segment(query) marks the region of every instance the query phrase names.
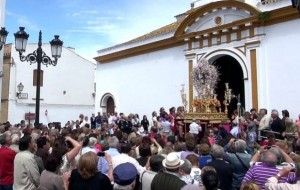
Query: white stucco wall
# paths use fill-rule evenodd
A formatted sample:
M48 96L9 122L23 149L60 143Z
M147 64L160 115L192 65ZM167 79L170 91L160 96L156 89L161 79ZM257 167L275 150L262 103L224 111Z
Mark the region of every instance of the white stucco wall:
M41 87L41 96L40 122L44 123L53 122L60 122L64 123L69 120L77 120L80 113L90 116L94 111L94 98L92 94L94 91L94 83L95 65L81 57L68 48L63 48L61 58L59 58L56 66L51 65L47 67L42 64L42 69L44 72L43 87ZM37 64L30 65L28 62L21 62L18 53L12 45L12 56L14 63L11 68L10 79L9 110L9 121L13 123L19 122L22 119L24 119L24 115L29 112L34 113L35 111L35 106L36 88L33 84L33 70L37 68ZM28 93L28 99L16 99L17 86L21 81L24 86L23 93ZM32 52L37 49L37 44L28 44L27 46L25 55ZM42 48L47 55L51 56L50 44L43 44ZM48 116L45 116L45 110L48 110Z
M263 57L258 64L259 67L265 67L265 72L259 74L268 76L266 81L260 81L265 83L266 92L268 93L267 98L268 105L266 105L269 110L277 108L281 115L281 110L285 109L289 110L292 118L296 118L300 112L300 103L298 100L300 93L298 86L300 79L299 71L300 67L299 63L300 59L299 55L300 45L299 30L300 32L300 19L295 20L271 26L265 28L266 38L262 41L260 55Z
M137 113L141 116L146 114L151 121L151 115L152 111L158 111L160 107L165 107L166 110L173 106L177 107L182 105L180 92L181 88L181 84L185 84L186 93L188 93L188 79L187 75L188 71L188 67L183 52L184 46L180 46L160 51L157 51L112 62L105 64L98 64L96 76L97 89L96 102L95 106L97 111L102 111L100 104L101 97L106 93L110 93L115 97L116 111L118 112L122 112L126 114L133 113Z
M6 4L6 0L1 0L0 3L0 26L3 27L4 27L5 23L4 24L5 20L5 16ZM3 70L3 54L4 46L0 52L0 69L1 73L0 74L2 74ZM1 76L0 78L0 101L2 98L2 80L3 80ZM0 105L0 114L1 112L1 103Z

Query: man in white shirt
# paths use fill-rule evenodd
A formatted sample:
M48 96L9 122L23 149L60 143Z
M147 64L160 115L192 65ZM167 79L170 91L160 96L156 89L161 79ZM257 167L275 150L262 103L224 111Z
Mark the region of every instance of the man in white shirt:
M263 136L266 134L263 132L262 131L269 128L270 126L271 117L267 115L267 110L265 109L260 109L259 114L261 118L260 122L259 123L258 134L259 132L258 139L259 140L261 140L261 136Z
M163 162L164 158L162 155L153 155L155 156L151 156L150 161L150 170L148 170L142 173L142 175L140 175L140 179L142 187L143 190L151 190L151 185L152 181L156 174L162 171L163 171L162 160Z
M168 121L168 118L164 119L163 119L161 123L161 124L163 135L168 136L169 136L169 135L171 131L172 124Z
M260 114L258 114L262 117L259 123L259 129L257 130L261 130L259 131L269 128L270 120L271 119L267 114L267 110L265 109L260 109Z
M193 119L192 122L189 127L190 131L189 129L189 133L192 133L194 136L197 143L198 140L198 136L199 132L203 131L202 130L202 126L201 128L200 122L199 120Z
M112 115L109 113L107 115L108 119L108 123L109 125L114 124L114 116L110 116Z
M120 154L117 148L118 148L119 144L119 141L117 137L115 136L111 136L113 137L109 137L108 141L109 147L109 149L104 152L108 153L113 159L113 157L118 155Z
M232 137L237 138L239 133L239 126L237 125L235 126L233 126L232 130L229 132L234 136Z
M139 164L137 160L132 157L131 158L128 154L131 150L131 145L128 143L124 143L122 144L121 145L121 154L117 155L113 157L112 156L112 161L113 169L119 165L127 162L131 163L135 166L137 170L140 175L146 170L145 167L143 167Z

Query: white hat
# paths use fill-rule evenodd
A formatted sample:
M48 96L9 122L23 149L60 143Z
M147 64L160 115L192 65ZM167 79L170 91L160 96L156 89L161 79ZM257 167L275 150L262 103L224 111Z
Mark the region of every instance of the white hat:
M171 153L169 153L166 158L162 161L162 165L166 168L171 169L175 169L180 167L184 162L184 161L179 158L177 154L178 153L173 152Z

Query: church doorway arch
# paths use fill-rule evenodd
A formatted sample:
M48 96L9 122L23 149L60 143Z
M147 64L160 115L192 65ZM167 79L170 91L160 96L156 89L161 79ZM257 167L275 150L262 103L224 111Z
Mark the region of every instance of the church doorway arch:
M114 113L115 111L115 101L114 97L111 93L107 93L103 95L100 102L100 107L101 107L103 112L108 113Z
M115 105L114 101L112 97L109 97L107 100L107 113L114 113L115 111Z
M212 64L216 66L217 67L220 74L218 84L217 82L216 90L217 98L222 102L224 101L225 89L225 83L229 83L229 88L232 89L232 94L237 95L235 96L239 95L242 109L243 108L245 108L245 89L244 80L245 76L244 75L243 70L238 60L237 60L233 57L229 55L218 55L218 56L214 58ZM228 114L230 115L237 107L237 98L234 98L228 108ZM222 110L223 112L225 108L223 105Z

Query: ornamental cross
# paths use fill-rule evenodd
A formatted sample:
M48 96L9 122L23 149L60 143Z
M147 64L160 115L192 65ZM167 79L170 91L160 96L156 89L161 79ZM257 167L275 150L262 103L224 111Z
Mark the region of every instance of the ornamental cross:
M203 73L200 79L201 79L201 82L204 86L206 84L206 80L207 78L206 73Z

